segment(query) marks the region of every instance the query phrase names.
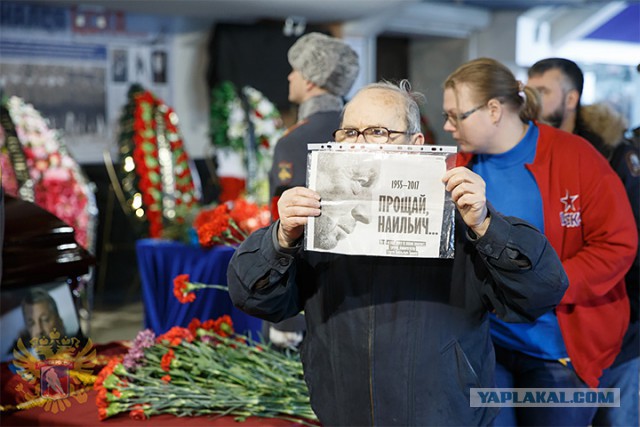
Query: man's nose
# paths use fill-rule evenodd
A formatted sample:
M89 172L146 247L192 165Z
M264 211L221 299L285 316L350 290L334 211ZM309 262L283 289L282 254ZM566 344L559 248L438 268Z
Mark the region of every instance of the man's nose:
M365 224L369 224L370 220L369 215L368 211L367 213L366 205L357 205L352 211L351 213L353 218L357 221L361 222Z
M359 133L357 137L355 142L358 143L365 143L367 142L364 137L364 135L363 133Z
M43 327L38 323L37 324L33 326L32 337L40 337L45 334L42 332L44 331Z

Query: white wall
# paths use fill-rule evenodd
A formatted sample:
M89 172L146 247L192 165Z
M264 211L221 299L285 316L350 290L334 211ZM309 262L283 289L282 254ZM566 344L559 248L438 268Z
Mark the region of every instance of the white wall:
M468 45L467 40L451 38L434 38L413 41L410 46L410 54L411 62L409 66L410 78L414 89L426 95L425 113L435 134L437 144L451 145L455 143L448 133L443 130L442 109L443 94L442 85L447 76L468 58Z
M515 72L517 68L516 61L516 39L517 19L520 12L497 12L492 14L492 20L490 26L484 30L476 33L469 38L469 59L474 59L480 57L490 57L499 61L508 66L511 70Z
M179 126L188 154L193 158L203 158L210 146L209 133L209 104L210 96L206 79L206 68L209 54L207 50L212 23L203 21L180 19L180 31L173 36L171 44L172 59L170 65L170 71L172 76L172 91L173 107L180 120Z

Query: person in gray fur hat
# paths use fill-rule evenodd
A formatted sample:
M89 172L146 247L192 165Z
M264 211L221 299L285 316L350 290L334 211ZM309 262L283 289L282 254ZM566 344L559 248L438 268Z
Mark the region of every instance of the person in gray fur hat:
M298 40L288 51L288 60L294 71L298 71L305 80L338 97L344 97L351 88L359 71L358 56L350 47L341 40L319 33L309 33ZM289 81L293 78L290 74Z
M289 87L288 101L299 105L297 123L290 127L276 145L269 177L272 219L278 219L277 200L286 189L306 184L307 153L307 143L331 141L333 131L339 127L340 114L344 104L344 98L352 87L359 70L358 54L342 40L324 34L313 32L300 37L288 51L288 60L292 68L292 72L288 75ZM303 315L299 315L274 325L266 321L263 328L265 339L281 347L296 347L302 340L305 327Z

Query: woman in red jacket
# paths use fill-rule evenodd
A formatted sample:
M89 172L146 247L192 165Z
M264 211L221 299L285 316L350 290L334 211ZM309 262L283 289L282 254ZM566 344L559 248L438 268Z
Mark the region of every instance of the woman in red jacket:
M634 258L638 238L631 209L621 182L604 158L586 141L579 137L536 122L539 106L536 92L517 81L506 66L492 59L482 58L463 64L448 77L444 84L444 129L452 134L459 146L458 165L466 165L485 179L487 198L500 212L525 219L543 231L561 258L570 283L560 306L531 323L508 324L494 317L490 320L492 336L496 350L498 387L534 388L567 388L596 387L603 370L610 366L619 351L628 322L629 304L625 289L624 277ZM597 408L593 407L517 407L515 413L504 408L495 425L588 425Z

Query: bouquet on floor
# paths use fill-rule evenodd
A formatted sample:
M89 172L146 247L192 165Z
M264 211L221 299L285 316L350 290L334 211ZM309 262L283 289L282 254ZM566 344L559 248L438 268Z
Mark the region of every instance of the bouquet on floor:
M100 372L94 386L98 393L96 399L100 420L122 413L128 413L132 419L145 419L157 414L172 414L177 416L230 415L243 422L249 416L284 419L301 424L313 425L317 419L310 406L307 388L303 380L302 366L297 352L281 352L252 341L244 335L235 334L230 317L226 315L214 320L201 321L194 319L188 328L176 327L157 337L148 329L138 334L129 353L123 359L115 358Z

